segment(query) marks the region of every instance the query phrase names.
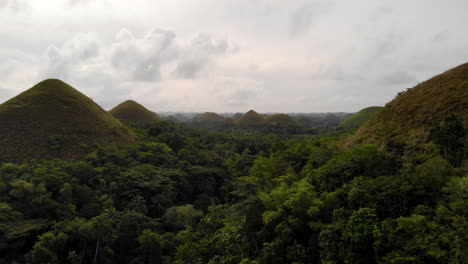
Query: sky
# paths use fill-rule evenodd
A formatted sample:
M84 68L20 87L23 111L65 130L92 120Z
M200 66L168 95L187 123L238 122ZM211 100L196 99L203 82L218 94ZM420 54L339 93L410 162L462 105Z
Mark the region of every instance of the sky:
M261 112L354 112L369 106L382 105L394 98L396 94L449 69L468 61L468 1L464 0L287 0L22 0L0 0L0 103L48 78L58 78L68 83L90 97L107 110L130 98L154 111L231 112L245 112L251 109Z

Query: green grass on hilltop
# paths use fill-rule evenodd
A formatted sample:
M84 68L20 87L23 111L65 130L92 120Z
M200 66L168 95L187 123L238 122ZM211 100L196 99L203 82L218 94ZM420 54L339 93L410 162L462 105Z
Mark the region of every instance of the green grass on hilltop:
M446 117L453 114L464 120L464 126L468 128L468 63L459 66L419 84L415 87L400 93L378 113L366 123L348 140L347 145L352 145L362 143L372 143L377 144L383 147L394 146L411 146L415 148L420 148L429 141L429 132L435 123L439 123Z
M62 81L54 79L50 79L41 82L28 90L0 105L0 149L0 161L24 161L30 159L52 158L59 157L64 159L81 157L88 153L96 144L122 143L131 142L133 137L125 126L86 96Z
M118 119L130 122L147 123L157 122L161 120L159 116L155 113L149 110L140 104L136 102L131 100L127 100L113 108L113 109L109 111L112 115Z
M241 116L237 121L236 119L236 124L242 127L245 127L260 126L264 119L264 117L253 110L251 110Z
M288 115L286 114L276 114L274 115L268 116L264 119L264 123L267 125L283 127L297 127L301 126L298 122Z
M338 131L351 131L360 127L369 120L376 114L383 109L383 107L377 106L372 106L374 107L369 107L365 108L354 114L342 122L337 128Z

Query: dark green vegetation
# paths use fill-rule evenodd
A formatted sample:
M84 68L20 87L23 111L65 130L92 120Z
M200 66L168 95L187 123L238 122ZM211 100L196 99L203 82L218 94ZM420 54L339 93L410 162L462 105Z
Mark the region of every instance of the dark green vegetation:
M157 122L161 120L159 116L155 113L147 109L143 106L132 100L128 100L118 105L111 110L109 112L116 118L123 121L141 123L146 123Z
M233 263L237 264L274 263L468 263L468 162L466 154L466 112L448 112L428 126L428 136L420 140L426 148L402 148L397 151L385 147L385 138L374 137L374 144L355 144L344 150L340 143L347 141L346 134L297 135L284 133L269 134L261 130L237 130L228 133L190 127L184 124L167 121L145 124L129 123L138 139L135 143L116 148L112 146L101 146L81 160L36 160L25 163L3 163L0 168L0 263L195 263ZM292 121L282 115L267 117L260 116L264 120L272 118L284 124ZM408 142L412 140L412 134L403 134L399 138ZM205 119L220 120L219 115L205 114ZM377 123L385 109L367 123ZM440 101L445 102L444 94L439 94Z
M354 114L342 122L337 128L338 131L352 131L359 128L381 110L384 108L382 107L375 106L373 107L369 107L365 108Z
M96 104L92 100L70 86L58 80L50 79L40 83L28 90L0 105L0 160L7 161L22 161L32 158L51 158L55 157L70 158L82 157L95 148L97 143L108 144L132 142L131 132L117 120Z

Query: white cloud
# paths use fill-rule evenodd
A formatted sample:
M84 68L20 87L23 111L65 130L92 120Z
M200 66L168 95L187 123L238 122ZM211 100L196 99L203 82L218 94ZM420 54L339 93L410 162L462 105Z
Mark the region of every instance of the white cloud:
M468 60L468 34L466 30L468 2L463 0L444 2L432 0L359 1L263 0L146 1L52 0L48 1L0 0L0 73L1 99L19 92L48 77L62 78L107 108L129 98L140 100L154 110L244 111L252 108L264 111L356 111L366 106L383 104L392 99L397 92Z
M324 2L312 1L306 1L296 8L290 15L289 33L293 36L301 35L308 32L312 26L318 19L318 17L322 15L327 12L329 7L328 5L329 3L324 4Z
M27 1L23 0L0 0L0 12L2 8L15 13L19 12L28 11L29 11L30 7L29 3Z
M128 30L123 29L117 34L116 41L110 46L110 57L112 65L123 74L130 74L130 78L136 81L158 81L161 77L161 66L175 59L178 51L175 42L175 34L171 31L159 29L154 29L149 32L141 39L135 39Z
M200 34L191 41L190 46L186 47L184 51L182 51L181 58L174 72L174 75L179 78L189 79L193 79L208 65L213 62L214 59L218 57L237 50L237 46L224 39L216 38L208 34Z

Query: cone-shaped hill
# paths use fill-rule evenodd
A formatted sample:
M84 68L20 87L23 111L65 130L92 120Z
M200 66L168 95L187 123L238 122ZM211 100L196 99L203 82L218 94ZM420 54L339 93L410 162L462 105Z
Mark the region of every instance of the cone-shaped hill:
M0 105L0 161L25 161L31 159L46 159L58 157L66 159L83 157L98 144L128 143L132 141L133 137L130 131L116 119L87 97L75 89L60 80L50 79L42 82L4 103Z
M226 120L225 118L215 113L211 112L206 112L202 114L200 114L194 117L193 122L225 122Z
M113 109L109 111L113 116L120 120L131 122L144 123L148 123L157 122L162 119L155 113L149 110L143 106L136 102L131 100L127 100L113 108Z
M247 127L260 126L264 119L264 117L253 110L251 110L241 116L237 121L236 119L236 124L243 127Z
M264 123L268 125L283 127L297 127L301 125L295 120L293 118L286 114L276 114L274 115L268 116L264 119Z
M337 128L337 130L342 131L350 131L359 128L381 110L384 108L379 106L374 106L372 107L367 107L352 115L343 121Z
M372 143L377 144L383 147L400 146L406 146L419 148L429 141L429 133L434 124L440 122L450 115L453 114L464 120L464 126L467 127L468 123L468 63L459 66L432 78L398 95L379 112L359 129L348 141L348 145L359 143Z

